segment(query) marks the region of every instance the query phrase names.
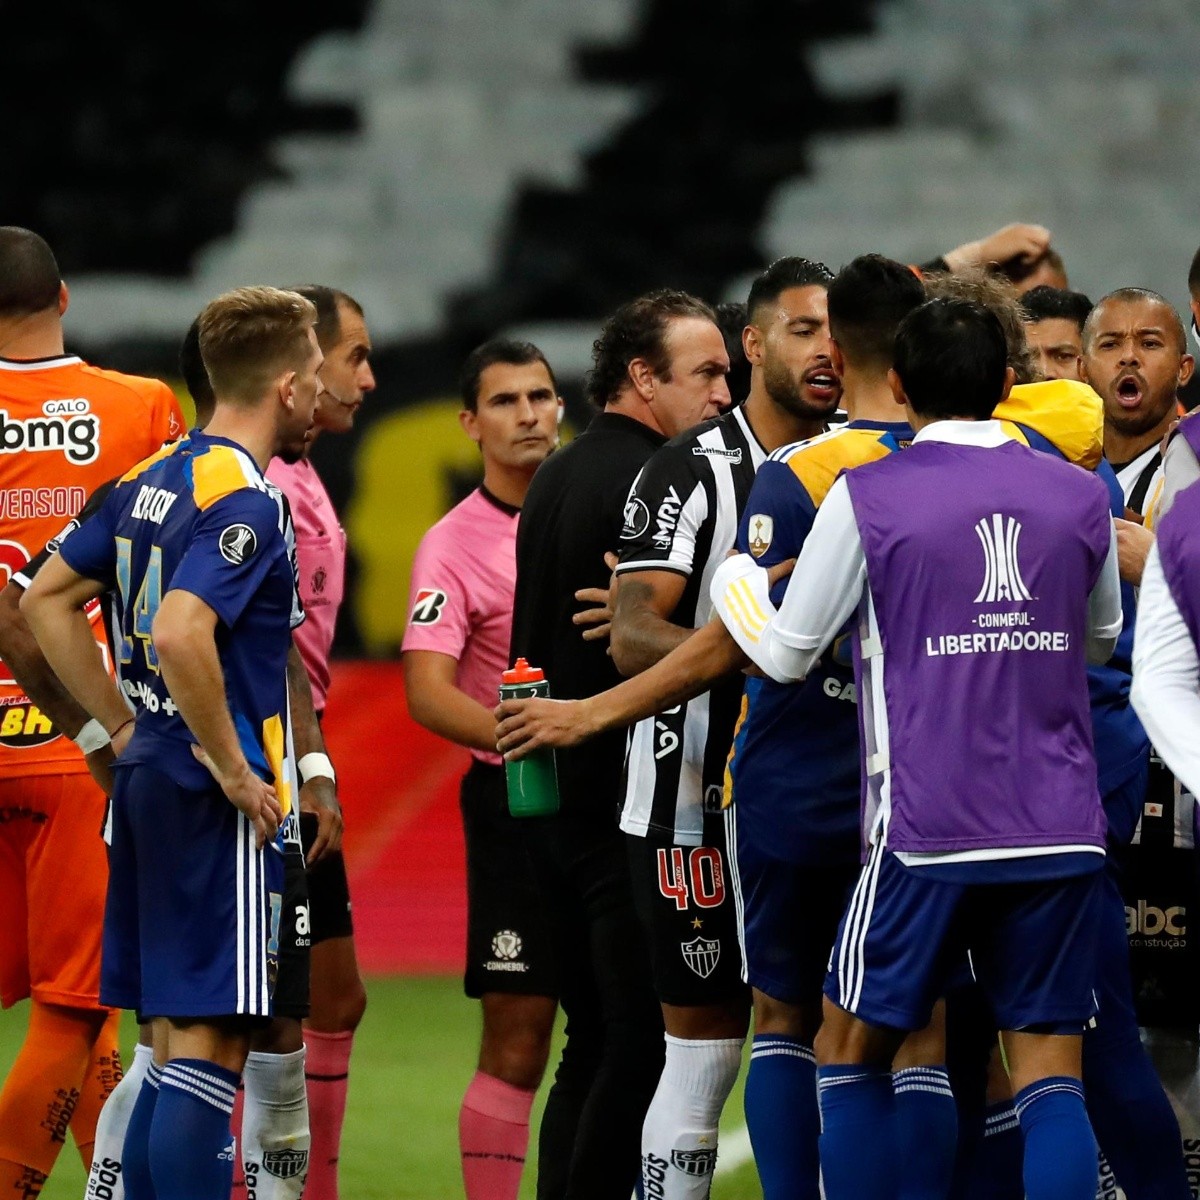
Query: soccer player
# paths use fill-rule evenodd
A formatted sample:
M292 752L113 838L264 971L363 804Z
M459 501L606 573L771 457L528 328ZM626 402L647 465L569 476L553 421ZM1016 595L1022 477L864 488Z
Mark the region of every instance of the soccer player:
M1163 518L1148 557L1139 596L1138 635L1134 645L1132 701L1165 763L1189 792L1200 796L1200 760L1195 733L1200 715L1200 552L1196 531L1200 530L1200 488L1190 487L1181 493L1170 513Z
M501 674L509 664L518 517L534 472L556 447L562 408L552 370L541 351L532 344L497 339L477 347L462 365L462 429L481 448L483 483L424 536L413 565L409 623L402 647L408 705L413 718L434 732L471 750L472 764L462 782L461 801L467 860L468 935L464 991L481 1002L483 1023L478 1066L458 1113L460 1150L467 1200L515 1200L528 1145L530 1109L546 1065L558 999L550 931L532 871L523 822L508 814L504 767L495 749L493 709Z
M1083 1035L1083 1074L1088 1111L1101 1149L1129 1200L1185 1200L1187 1187L1177 1122L1138 1032L1122 887L1132 841L1148 795L1147 779L1164 773L1150 762L1150 744L1129 700L1135 605L1133 587L1122 582L1123 629L1108 663L1088 666L1088 679L1099 789L1107 820L1105 871L1098 910L1097 1013ZM1119 519L1125 510L1123 493L1111 466L1103 458L1103 404L1091 387L1070 380L1054 379L1018 384L994 410L1005 431L1019 440L1097 473L1108 489L1118 535L1118 555L1124 576L1127 550L1126 531L1146 532L1139 526ZM960 1005L955 1019L958 1070L951 1076L960 1110L960 1161L964 1166L974 1153L973 1180L1002 1194L1020 1196L1019 1129L1004 1083L998 1054L993 1059L986 1116L972 1101L973 1080L964 1073L969 1040L962 1017L963 989L956 989L953 1000ZM1023 336L1029 328L1014 321L1015 300L990 288L979 290L976 299L999 317L1006 336L1009 366L1021 373L1029 363ZM977 1035L989 1041L994 1034L985 1014ZM971 1147L975 1116L982 1139Z
M819 1195L817 1152L819 1128L812 1043L821 1018L821 988L838 921L859 868L859 737L856 693L849 661L832 654L800 685L784 685L767 678L749 678L727 776L729 837L736 849L736 874L746 971L754 991L755 1033L745 1096L747 1123L766 1199ZM848 425L823 437L778 450L758 472L738 533L738 549L766 568L798 556L826 493L839 472L889 454L912 441L912 431L900 417L887 382L897 325L926 298L921 284L905 265L869 254L846 265L829 286L829 320L835 363L842 374ZM912 1162L933 1170L953 1153L953 1120L946 1127L944 1070L913 1061L907 1074L897 1076L898 1102L914 1115L935 1116L924 1132L926 1152ZM952 1148L939 1156L933 1152L938 1136ZM785 584L775 584L777 600Z
M1025 316L1027 341L1036 355L1041 375L1046 379L1081 380L1083 344L1082 339L1083 328L1092 307L1091 301L1082 293L1068 291L1044 285L1040 285L1022 294L1020 302Z
M234 1166L228 1118L256 1019L271 1015L283 873L281 841L299 842L293 811L286 676L291 627L300 621L293 556L287 543L287 502L261 475L273 454L299 457L311 434L321 355L312 327L316 312L306 299L274 288L249 288L227 293L207 306L200 318L200 345L217 400L210 426L146 460L124 476L97 515L70 535L34 580L21 603L53 669L92 716L112 731L128 712L126 696L138 706L133 737L123 744L113 800L110 885L106 909L102 1000L154 1015L155 1060L131 1116L124 1150L127 1195L227 1196ZM95 657L81 653L84 603L111 587L118 592L118 655L123 685L118 690Z
M312 1142L305 1193L312 1200L338 1200L337 1172L353 1038L366 1008L366 995L356 959L348 881L342 852L320 853L328 835L325 825L337 811L334 771L324 749L308 751L299 758L299 777L305 789L327 788L331 803L323 808L304 804L299 819L306 862L311 955L309 1014L303 1029L304 1063ZM277 456L268 467L265 476L287 496L294 524L301 599L307 619L293 634L300 658L292 660L291 689L310 688L317 720L323 715L330 680L329 659L344 585L346 541L328 493L307 454L292 464ZM370 364L371 341L361 306L346 293L319 285L303 285L293 290L312 302L317 312L315 331L323 356L314 435L348 433L365 396L376 387ZM272 1062L252 1053L249 1064L261 1070Z
M780 681L803 679L856 610L856 674L863 713L866 821L872 848L838 934L826 986L825 1018L816 1044L822 1116L821 1163L829 1198L891 1195L897 1145L888 1065L905 1030L922 1026L947 968L965 948L1000 1024L1025 1144L1025 1187L1030 1199L1094 1196L1097 1156L1080 1084L1081 1033L1091 1013L1095 949L1093 915L1104 851L1104 821L1096 784L1084 663L1106 659L1122 626L1115 537L1105 489L1097 479L1008 440L991 414L1011 384L1003 332L993 313L960 301L930 301L904 319L897 334L893 389L918 433L911 450L845 474L829 492L776 616L753 560L730 560L714 580L714 602L755 601L766 619L735 620L731 629L759 666Z
M555 956L568 1037L542 1122L539 1144L539 1198L611 1197L626 1200L637 1175L641 1127L662 1067L663 1025L651 982L647 952L633 903L624 840L615 822L626 743L621 731L557 757L561 810L556 816L531 823L534 863L555 927ZM618 548L629 488L641 467L664 441L728 407L728 356L711 308L685 293L663 290L626 303L608 319L594 347L587 394L600 411L582 435L546 460L529 486L518 526L512 653L543 669L556 696L590 696L620 681L602 639L583 640L577 622L577 590L607 588L611 574L604 555Z
M691 701L642 721L631 730L621 813L634 895L649 944L655 988L663 1009L666 1048L664 1069L642 1131L643 1191L670 1198L707 1196L716 1159L719 1115L738 1074L750 1000L741 972L736 911L722 811L724 768L741 699L741 680L733 676ZM789 256L773 263L751 284L742 343L753 372L746 403L673 439L653 455L640 472L629 495L620 551L611 637L612 658L624 675L634 674L660 660L708 618L707 582L730 550L757 469L778 446L822 433L841 396L841 383L832 362L825 294L831 274L824 265ZM905 271L918 295L921 284Z
M1102 396L1105 416L1105 455L1115 470L1125 496L1126 506L1140 517L1152 511L1162 484L1162 441L1178 414L1178 390L1191 379L1195 359L1187 352L1186 333L1174 307L1162 296L1142 288L1121 288L1105 296L1095 305L1084 327L1083 378Z
M31 997L29 1030L0 1096L0 1190L37 1195L60 1151L68 1123L86 1165L90 1162L98 1112L122 1074L117 1044L118 1016L99 1005L100 938L107 868L100 830L106 800L87 770L104 779L111 753L108 740L47 670L47 689L26 662L37 646L15 607L19 596L14 588L0 609L0 651L6 660L0 691L4 720L0 724L0 808L10 815L0 826L0 888L7 914L0 937L0 1002L6 1007ZM0 445L0 551L9 578L73 518L96 487L183 431L182 416L171 389L159 381L98 369L65 352L62 320L70 299L50 247L29 229L0 227ZM37 690L42 703L32 701L17 678ZM70 864L72 887L61 886L66 863Z

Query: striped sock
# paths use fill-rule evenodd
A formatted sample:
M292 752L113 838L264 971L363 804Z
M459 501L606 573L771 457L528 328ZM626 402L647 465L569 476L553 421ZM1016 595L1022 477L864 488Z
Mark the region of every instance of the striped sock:
M859 1065L820 1066L817 1073L822 1127L820 1142L820 1160L826 1200L861 1200L865 1197L885 1199L894 1196L897 1183L896 1159L895 1108L890 1071Z
M213 1063L198 1059L177 1059L169 1062L163 1072L150 1138L150 1166L157 1194L177 1200L225 1200L231 1192L235 1146L229 1126L239 1075Z
M798 1038L775 1034L755 1035L743 1098L746 1121L765 1200L819 1200L819 1156L820 1116L817 1098L815 1058L811 1046Z
M1081 1081L1072 1077L1055 1076L1043 1079L1019 1091L1013 1101L1024 1137L1024 1182L1027 1200L1094 1200L1098 1177L1098 1150L1087 1115Z
M893 1074L897 1145L901 1163L898 1196L902 1200L939 1200L947 1195L953 1178L958 1135L957 1109L946 1068L922 1066L902 1069Z

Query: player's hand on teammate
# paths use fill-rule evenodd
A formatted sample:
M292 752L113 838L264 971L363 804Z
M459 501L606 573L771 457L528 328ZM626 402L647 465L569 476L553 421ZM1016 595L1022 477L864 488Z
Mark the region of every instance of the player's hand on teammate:
M283 816L281 806L274 788L256 775L245 761L234 772L223 773L202 747L193 743L192 751L197 760L207 768L232 804L248 818L255 828L257 848L261 849L265 842L276 835Z
M1135 586L1140 586L1148 554L1155 540L1154 533L1138 522L1114 518L1114 524L1116 529L1119 572L1122 580Z
M574 624L585 627L582 632L583 639L588 641L608 639L611 630L613 589L611 578L609 588L586 588L577 590L573 595L577 601L595 606L576 613L572 618ZM618 556L612 552L606 552L604 558L606 566L613 572L618 562Z
M495 710L497 749L508 761L518 760L543 747L561 748L575 745L585 740L592 732L586 719L586 701L534 698L502 701Z
M316 775L300 788L300 812L314 815L317 820L317 832L305 863L310 867L322 859L340 850L343 830L343 818L338 799L334 780Z

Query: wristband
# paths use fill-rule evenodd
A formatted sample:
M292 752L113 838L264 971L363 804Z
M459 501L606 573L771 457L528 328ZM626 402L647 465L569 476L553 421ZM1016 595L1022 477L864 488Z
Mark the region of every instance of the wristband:
M93 718L86 722L72 740L85 756L111 745L111 738L100 721Z
M302 756L298 762L298 770L302 785L315 778L325 777L336 783L336 777L332 763L328 755L322 752L311 752Z

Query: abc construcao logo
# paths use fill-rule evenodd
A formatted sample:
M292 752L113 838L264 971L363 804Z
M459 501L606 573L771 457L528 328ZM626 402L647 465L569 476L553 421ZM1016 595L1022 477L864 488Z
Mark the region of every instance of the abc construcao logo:
M1173 906L1166 909L1151 905L1144 900L1138 900L1136 907L1125 905L1127 936L1140 935L1144 937L1157 937L1164 934L1172 938L1186 938L1186 906Z

